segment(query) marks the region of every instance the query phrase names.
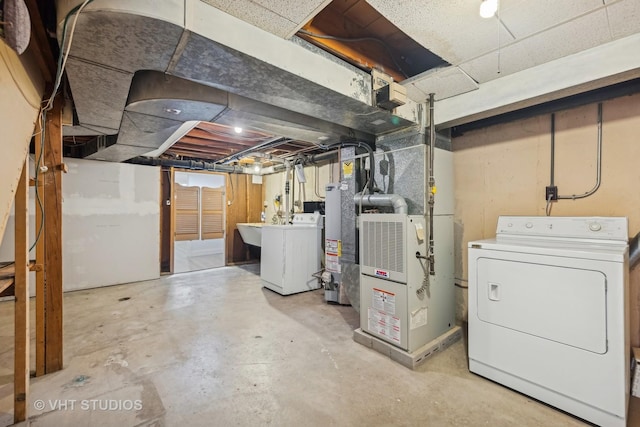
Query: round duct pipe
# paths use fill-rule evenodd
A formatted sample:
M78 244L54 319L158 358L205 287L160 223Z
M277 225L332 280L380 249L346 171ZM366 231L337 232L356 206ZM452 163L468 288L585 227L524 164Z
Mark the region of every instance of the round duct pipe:
M370 207L375 206L386 206L393 207L394 213L403 214L408 214L408 206L405 200L402 196L395 194L381 194L377 193L373 194L363 194L359 193L354 195L354 204Z

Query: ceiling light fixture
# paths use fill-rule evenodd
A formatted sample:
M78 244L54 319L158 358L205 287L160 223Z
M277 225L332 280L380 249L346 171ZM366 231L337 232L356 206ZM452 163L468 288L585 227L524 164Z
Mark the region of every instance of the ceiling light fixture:
M239 134L242 133L243 129L240 127L234 127L234 129L235 133Z
M260 169L260 165L256 164L254 168L255 172L260 172L261 168Z
M498 9L498 0L482 0L480 7L480 16L483 18L490 18L494 16Z

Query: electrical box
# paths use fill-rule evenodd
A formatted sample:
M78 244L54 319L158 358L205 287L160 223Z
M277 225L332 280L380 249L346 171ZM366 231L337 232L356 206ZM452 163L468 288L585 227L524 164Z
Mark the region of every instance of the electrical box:
M375 91L375 99L377 107L387 110L392 110L395 108L405 104L407 100L407 93L406 88L395 82L391 82L391 83Z
M410 353L437 338L455 326L455 296L453 278L453 225L451 216L435 216L434 220L440 244L435 246L436 256L435 275L429 275L427 255L428 237L425 232L427 225L424 216L399 214L361 214L360 219L360 324L363 331Z

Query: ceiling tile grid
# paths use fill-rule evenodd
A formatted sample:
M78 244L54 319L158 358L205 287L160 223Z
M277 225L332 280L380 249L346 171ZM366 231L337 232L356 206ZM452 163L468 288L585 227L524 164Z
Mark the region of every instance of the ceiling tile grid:
M429 93L434 93L435 100L439 100L477 89L478 85L471 77L458 67L446 67L427 72L419 78L408 84L413 86L425 96L421 99L412 99L417 102L424 101ZM413 88L414 96L420 95Z
M640 1L636 0L623 0L613 3L609 2L607 6L607 11L611 33L614 39L625 37L640 32Z
M530 0L528 1L522 1L505 8L499 12L503 22L515 37L519 39L547 29L554 26L558 25L599 8L603 7L602 0Z
M605 9L601 9L576 19L518 42L516 47L528 53L533 61L532 66L538 65L576 53L611 41Z
M221 0L202 0L203 2L212 6L255 26L278 36L284 38L297 28L298 24L253 1Z
M256 3L273 12L278 14L299 25L303 24L330 2L330 0L297 0L293 1L289 0L252 0ZM247 3L245 2L240 2L234 1L237 3Z
M503 28L499 25L497 19L484 19L479 16L479 1L459 0L440 1L410 0L399 2L384 0L367 0L371 5L400 29L419 43L452 64L458 64L494 50L500 37L502 43L512 41L513 37Z
M458 66L479 83L484 83L508 75L518 72L536 65L528 48L521 43L513 43L461 64Z

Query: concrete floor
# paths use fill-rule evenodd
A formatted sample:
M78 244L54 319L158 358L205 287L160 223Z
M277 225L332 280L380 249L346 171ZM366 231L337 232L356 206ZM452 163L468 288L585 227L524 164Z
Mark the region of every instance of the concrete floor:
M585 424L570 416L468 372L465 343L461 341L432 358L414 372L353 341L351 332L360 325L354 308L324 304L322 290L284 297L261 287L258 264L163 277L158 280L65 294L65 370L31 380L30 406L31 426L197 426L228 425L327 426L397 425L446 426L579 426ZM0 303L0 426L12 424L13 303ZM41 403L45 409L34 408Z

